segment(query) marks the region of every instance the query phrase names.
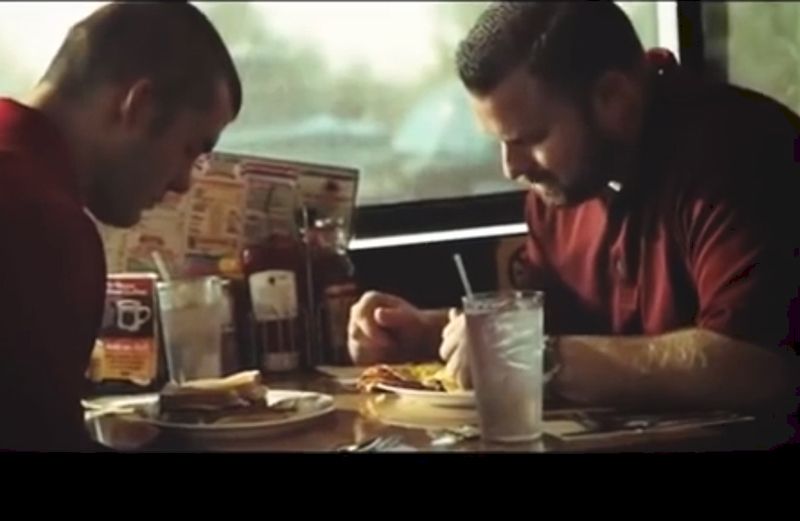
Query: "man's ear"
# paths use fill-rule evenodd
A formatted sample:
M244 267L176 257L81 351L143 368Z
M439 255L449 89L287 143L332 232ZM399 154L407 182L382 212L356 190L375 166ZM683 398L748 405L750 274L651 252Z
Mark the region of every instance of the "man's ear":
M155 116L156 108L152 81L148 79L140 79L130 84L123 92L119 100L117 112L119 122L127 129L136 131L137 129L148 130Z
M599 128L609 136L619 136L627 134L633 121L641 96L638 85L631 76L619 71L611 70L603 73L595 82L591 91L591 104L594 117Z

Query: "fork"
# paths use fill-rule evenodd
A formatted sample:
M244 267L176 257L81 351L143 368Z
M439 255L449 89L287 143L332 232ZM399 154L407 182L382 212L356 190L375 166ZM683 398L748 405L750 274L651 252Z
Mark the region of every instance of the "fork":
M382 438L376 444L372 446L370 452L376 452L385 451L395 447L401 444L402 440L401 436L395 435L390 436Z
M358 443L344 446L337 449L338 452L377 452L395 447L401 443L401 438L396 435L386 437L380 436Z

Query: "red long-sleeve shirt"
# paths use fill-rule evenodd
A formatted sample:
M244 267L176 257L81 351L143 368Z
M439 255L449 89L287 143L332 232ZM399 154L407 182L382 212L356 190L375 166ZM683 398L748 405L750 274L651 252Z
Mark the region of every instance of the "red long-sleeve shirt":
M80 400L85 380L84 376L101 318L104 301L106 270L101 240L93 223L85 212L79 192L78 181L65 141L57 129L43 114L7 99L0 99L0 276L0 450L81 450L89 447Z

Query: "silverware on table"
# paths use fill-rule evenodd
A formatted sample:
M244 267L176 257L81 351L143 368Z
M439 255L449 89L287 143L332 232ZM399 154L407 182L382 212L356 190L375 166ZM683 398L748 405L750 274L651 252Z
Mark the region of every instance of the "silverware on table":
M351 453L364 452L376 452L385 451L395 447L401 444L402 440L399 436L394 435L390 436L380 436L362 441L362 442L341 446L336 448L336 452L347 452Z

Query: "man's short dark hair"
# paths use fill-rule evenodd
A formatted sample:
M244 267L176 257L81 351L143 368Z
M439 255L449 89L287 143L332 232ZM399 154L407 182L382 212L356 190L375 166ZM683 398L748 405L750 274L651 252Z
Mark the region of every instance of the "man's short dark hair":
M162 119L168 119L180 108L208 109L214 103L219 82L224 81L228 88L234 115L238 114L242 101L241 82L232 59L221 37L209 20L200 10L186 2L165 3L149 2L113 2L102 7L72 27L44 75L43 80L54 84L63 95L74 99L89 95L93 89L105 84L148 78L153 82L156 97L161 106Z
M466 37L458 46L456 57L459 76L468 90L477 95L487 95L511 72L524 64L529 72L574 98L585 95L595 80L604 72L611 69L630 70L642 60L644 49L629 19L622 9L612 2L603 0L576 2L499 2L491 4L480 16Z

